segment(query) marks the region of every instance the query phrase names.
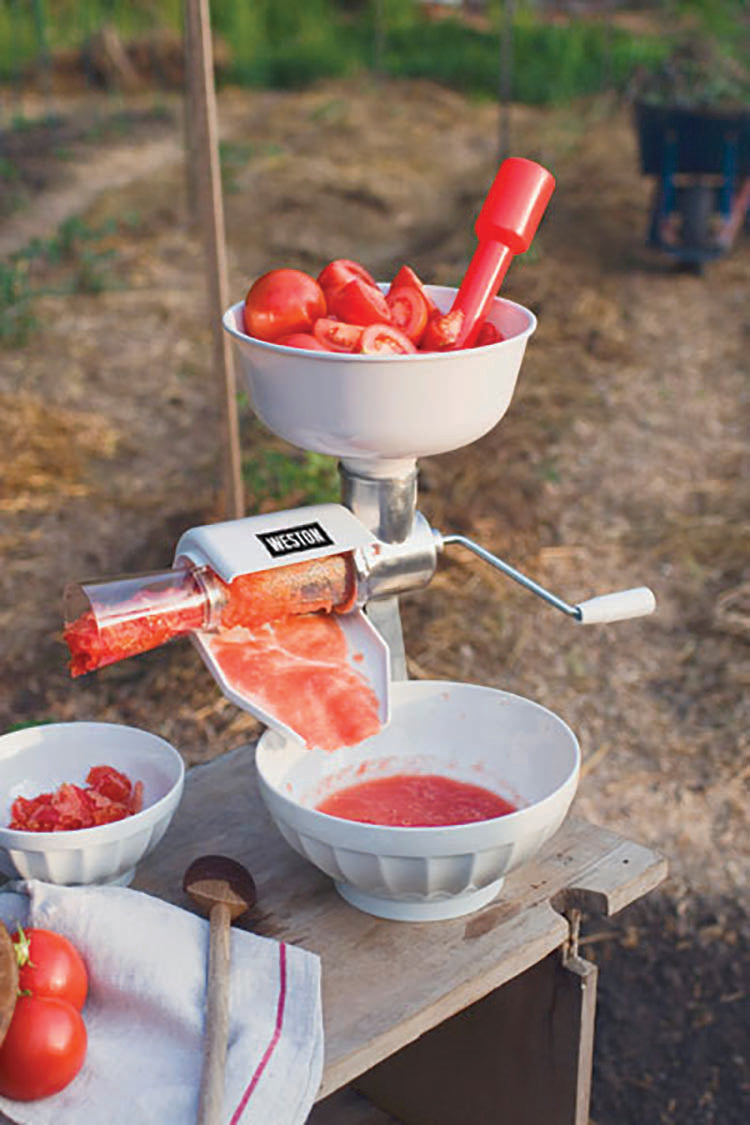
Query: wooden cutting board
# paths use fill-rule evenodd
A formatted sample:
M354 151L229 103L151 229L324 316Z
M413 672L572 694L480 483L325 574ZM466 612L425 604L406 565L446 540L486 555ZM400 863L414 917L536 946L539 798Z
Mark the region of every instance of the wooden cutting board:
M2 1043L11 1020L15 1006L18 986L18 970L15 952L8 932L4 925L0 922L0 1043Z

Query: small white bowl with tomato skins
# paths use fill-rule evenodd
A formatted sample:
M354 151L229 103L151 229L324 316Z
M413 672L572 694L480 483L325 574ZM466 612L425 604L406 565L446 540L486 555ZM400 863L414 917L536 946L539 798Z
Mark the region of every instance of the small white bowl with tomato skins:
M65 885L112 883L127 885L132 880L137 864L158 845L170 823L183 792L185 769L182 757L174 747L159 736L132 726L97 722L71 722L28 727L0 736L0 868L6 875Z

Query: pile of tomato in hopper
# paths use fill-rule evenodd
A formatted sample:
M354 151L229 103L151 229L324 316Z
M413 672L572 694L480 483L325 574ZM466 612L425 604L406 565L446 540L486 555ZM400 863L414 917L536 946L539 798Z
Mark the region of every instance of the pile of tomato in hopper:
M319 351L345 352L369 355L406 354L492 344L503 340L502 332L488 319L470 326L463 308L456 307L443 314L432 299L415 271L408 264L401 267L387 288L382 289L362 263L347 259L336 259L328 264L315 278L297 269L285 268L271 270L256 280L246 296L244 307L244 327L249 336L279 345Z

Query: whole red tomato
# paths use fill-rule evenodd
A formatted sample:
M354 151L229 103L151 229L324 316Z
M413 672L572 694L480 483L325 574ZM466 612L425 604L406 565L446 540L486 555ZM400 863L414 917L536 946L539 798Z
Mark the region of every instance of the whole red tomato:
M0 1094L17 1101L30 1101L50 1096L66 1087L78 1073L84 1061L87 1045L87 1035L84 1022L79 1012L70 1004L60 999L31 996L18 996L13 1016L0 1050Z
M270 342L294 333L309 333L315 320L327 313L326 299L322 289L316 280L302 271L288 268L272 270L258 278L247 293L244 306L244 325L248 335Z
M57 998L66 1001L79 1011L83 1008L86 999L88 984L87 972L82 958L71 942L61 934L41 928L30 928L24 931L20 927L15 941L19 965L19 989L41 998Z

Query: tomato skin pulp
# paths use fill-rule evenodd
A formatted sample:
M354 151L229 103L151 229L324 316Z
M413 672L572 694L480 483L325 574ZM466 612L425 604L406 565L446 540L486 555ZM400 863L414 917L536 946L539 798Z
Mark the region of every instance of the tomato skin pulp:
M270 271L260 277L253 283L246 296L243 313L245 329L248 335L269 342L275 342L279 337L295 333L309 333L316 318L325 316L327 305L323 290L314 278L300 270L284 268Z
M109 765L91 767L86 779L86 788L65 781L53 792L41 793L31 798L17 797L11 807L10 829L37 832L49 832L81 829L108 823L134 815L141 810L143 802L143 784L140 780L132 784L127 776Z
M87 1045L87 1033L81 1014L70 1004L60 999L31 996L19 996L6 1036L0 1048L0 1093L9 1098L20 1101L29 1101L47 1097L65 1088L79 1072L84 1062Z
M483 787L434 774L416 775L401 774L359 783L337 790L317 806L317 811L344 819L386 826L409 827L435 827L469 823L499 817L515 811L515 806L497 794Z
M78 951L69 940L59 933L40 928L29 928L22 933L20 944L27 959L19 968L19 989L41 998L56 998L67 1002L79 1011L83 1008L88 990L88 977L84 962ZM23 940L24 936L28 945Z

